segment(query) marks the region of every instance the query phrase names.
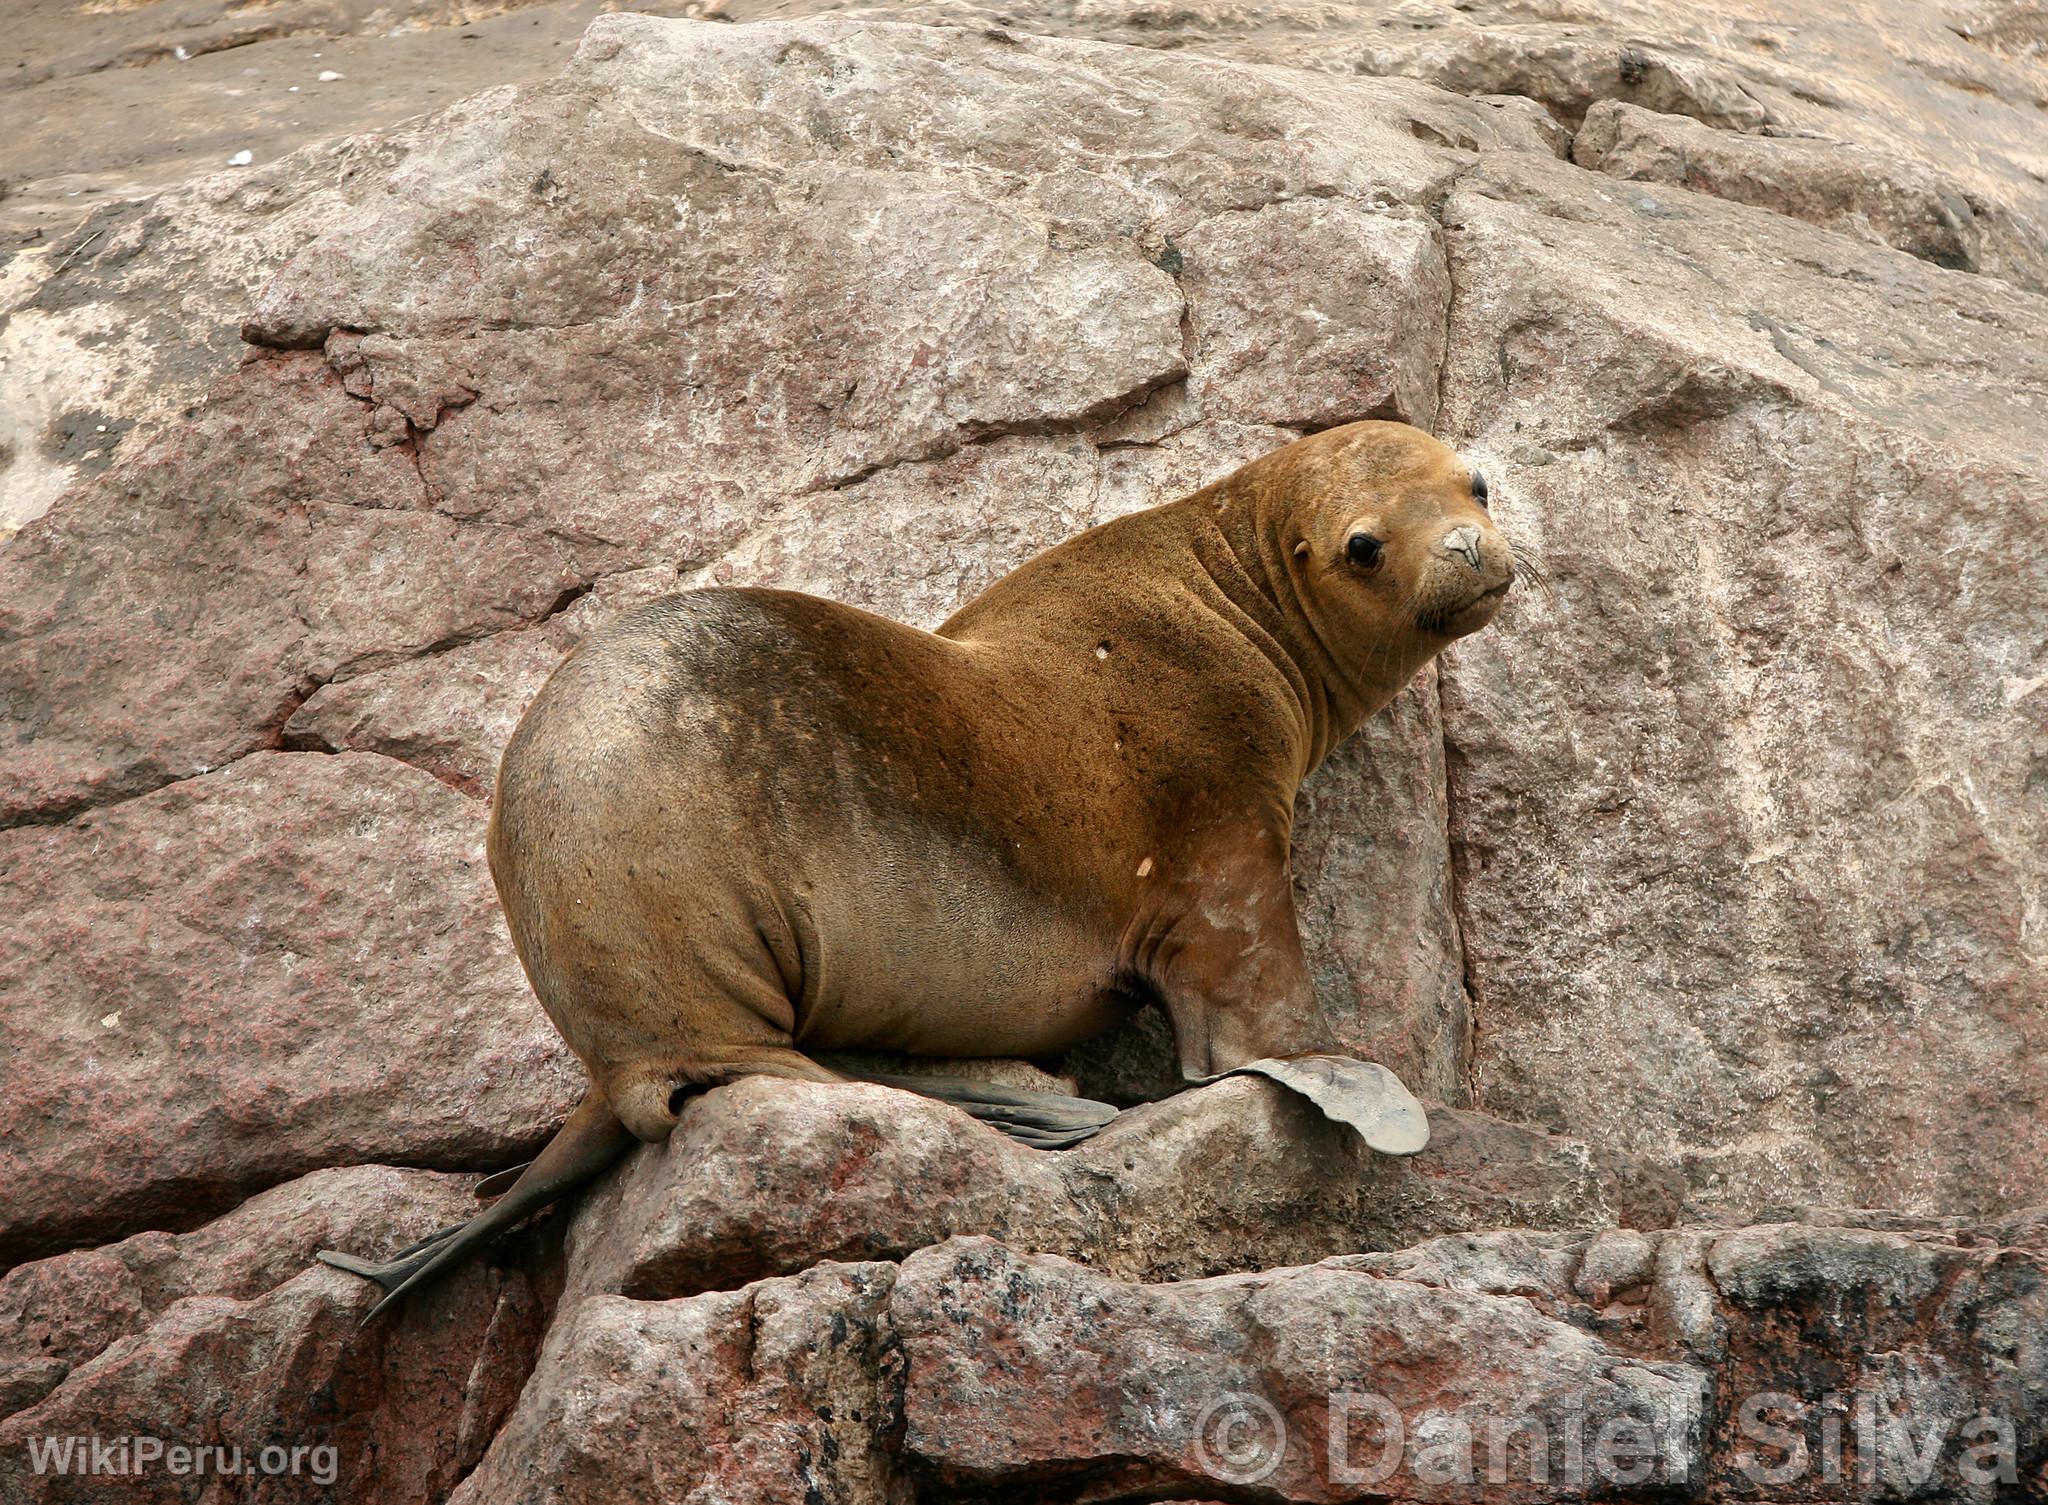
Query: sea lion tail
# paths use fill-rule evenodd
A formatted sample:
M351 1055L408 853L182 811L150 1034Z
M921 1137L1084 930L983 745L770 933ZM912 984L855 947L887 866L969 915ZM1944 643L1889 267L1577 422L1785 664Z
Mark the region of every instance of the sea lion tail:
M397 1303L404 1295L441 1277L526 1216L549 1205L606 1170L635 1140L598 1090L593 1087L535 1160L525 1167L499 1201L466 1222L443 1229L379 1264L334 1251L320 1250L315 1258L328 1265L374 1281L387 1292L365 1316L366 1324Z

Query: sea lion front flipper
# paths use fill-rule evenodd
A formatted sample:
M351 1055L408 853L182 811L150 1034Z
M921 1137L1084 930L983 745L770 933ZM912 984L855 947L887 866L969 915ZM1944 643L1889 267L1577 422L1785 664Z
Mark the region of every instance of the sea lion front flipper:
M1043 1149L1065 1148L1086 1141L1117 1116L1119 1110L1109 1103L1050 1092L1002 1087L988 1082L954 1077L895 1074L861 1071L848 1073L858 1079L950 1103L1019 1142Z
M1391 1071L1379 1064L1330 1054L1309 1054L1283 1058L1260 1059L1201 1079L1204 1084L1237 1074L1259 1074L1280 1083L1314 1103L1328 1118L1353 1128L1370 1148L1393 1157L1418 1154L1429 1143L1430 1129L1426 1111Z

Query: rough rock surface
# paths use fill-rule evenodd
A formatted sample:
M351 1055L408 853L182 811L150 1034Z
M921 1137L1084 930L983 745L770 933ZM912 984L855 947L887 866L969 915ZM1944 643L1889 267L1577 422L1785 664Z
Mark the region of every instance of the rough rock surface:
M550 1133L581 1092L582 1071L533 1004L503 931L484 861L482 807L393 758L264 753L63 825L22 826L0 834L0 887L11 922L0 936L0 965L11 1003L0 1015L9 1086L0 1103L0 1182L23 1190L0 1203L0 1260L13 1261L140 1228L182 1228L267 1186L317 1167L392 1159L492 1168L522 1157Z
M2036 334L2048 302L1765 213L1659 186L1618 182L1527 154L1481 161L1446 200L1457 284L1444 425L1514 477L1502 518L1547 557L1555 581L1486 652L1459 653L1443 674L1456 904L1477 1014L1476 1099L1490 1110L1684 1167L1696 1194L1741 1206L1809 1199L1982 1213L2037 1199L2048 1156L2048 953L2043 950L2048 714L2040 625L2048 616L2048 561L2029 545L2048 512L2048 353Z
M1440 1108L1432 1115L1433 1151L1410 1161L1375 1156L1305 1103L1264 1081L1233 1080L1129 1111L1094 1140L1056 1155L1020 1146L947 1106L874 1085L816 1086L761 1080L736 1083L692 1102L668 1143L645 1149L580 1215L570 1236L575 1288L645 1297L686 1296L832 1260L894 1259L957 1234L992 1234L1019 1249L1068 1255L1126 1280L1177 1279L1386 1248L1473 1226L1560 1229L1669 1226L1680 1212L1674 1177L1475 1113Z
M673 581L789 584L928 623L1029 553L1082 526L1195 486L1304 427L1377 412L1434 424L1496 469L1505 524L1549 559L1554 582L1404 695L1304 796L1297 876L1315 967L1342 1037L1435 1096L1665 1160L1708 1197L1986 1211L2038 1193L2048 1156L2019 1153L1986 1178L1970 1148L1986 1134L2041 1145L2043 684L2034 631L2048 583L2024 538L2044 504L2039 299L1766 211L1559 162L1552 120L1527 102L1472 102L1405 78L1354 78L1016 36L835 22L721 27L614 17L564 74L280 171L291 253L246 311L253 358L216 385L202 413L93 479L0 555L0 695L19 733L0 753L10 819L50 822L277 746L378 752L482 795L504 730L552 655L604 614ZM1328 266L1289 247L1343 244Z
M1769 210L1903 251L1944 267L1996 275L2038 292L2048 288L2048 242L2031 221L2013 221L1971 194L1946 172L1914 160L1889 157L1849 143L1807 136L1746 135L1721 131L1686 116L1660 113L1609 98L1592 106L1572 141L1572 161L1615 177L1668 184Z
M1988 1501L2048 1492L2042 1250L2048 1247L2048 661L2048 420L2039 59L2024 6L1904 17L1885 56L1851 15L1479 4L1157 8L902 6L943 29L844 18L726 26L605 18L562 76L92 218L2 268L9 540L0 551L0 1030L8 1063L2 1140L0 1398L0 1477L10 1498L102 1499L108 1481L33 1474L26 1440L60 1434L333 1445L342 1482L265 1478L248 1498L389 1500L810 1498L1335 1499L1329 1391L1380 1393L1436 1464L1489 1419L1653 1423L1661 1471L1601 1497L1897 1499L1919 1486L1853 1470L1897 1453L1886 1417L1943 1430L1933 1497ZM1136 1109L1090 1146L1050 1156L883 1089L745 1082L708 1095L576 1208L363 1337L361 1284L303 1262L316 1244L380 1254L470 1209L465 1176L527 1154L573 1101L578 1073L526 992L496 916L479 846L498 749L550 665L593 625L676 585L750 582L817 591L924 625L1059 537L1200 485L1302 430L1376 413L1426 424L1479 459L1542 587L1420 679L1303 791L1294 866L1316 978L1341 1037L1441 1103L1424 1158L1374 1161L1276 1088L1241 1080ZM1752 1487L1745 1397L1795 1395L1812 1454L1846 1436L1850 1475ZM1140 1104L1166 1087L1156 1019L1064 1063L1085 1090ZM1968 1477L1955 1437L1981 1411L2013 1425L2009 1481ZM1579 1499L1416 1472L1412 1451L1388 1499ZM1338 1431L1352 1461L1374 1446L1357 1414ZM1262 1459L1256 1424L1272 1415L1291 1441ZM194 1496L161 1474L128 1498Z
M374 1290L359 1280L308 1262L313 1251L336 1241L408 1242L473 1208L468 1179L371 1165L315 1174L258 1196L219 1221L180 1237L147 1232L111 1246L17 1266L0 1283L0 1495L12 1502L104 1499L164 1501L229 1498L419 1501L442 1498L476 1463L517 1397L538 1351L551 1293L523 1271L479 1263L451 1280L430 1321L361 1327ZM135 1450L94 1463L88 1445L95 1437L106 1447L124 1439L153 1439L169 1447L240 1450L234 1468L212 1453L176 1466ZM35 1448L71 1439L86 1450L74 1468L39 1460Z
M596 1294L566 1304L518 1408L458 1501L795 1497L860 1502L928 1498L1492 1501L1703 1498L1853 1501L1918 1497L1991 1502L2048 1484L2040 1429L2048 1416L2048 1285L2041 1257L1946 1237L1779 1225L1714 1232L1459 1236L1400 1252L1191 1282L1132 1284L1055 1256L1024 1254L985 1238L954 1239L893 1262L827 1264L739 1289L659 1302Z
M1199 0L1171 7L1098 5L1067 0L996 6L977 0L735 0L724 13L739 17L797 12L908 19L967 27L1008 26L1048 34L1189 51L1336 73L1414 78L1464 96L1538 104L1558 122L1561 141L1610 101L1698 122L1728 138L1774 136L1859 145L1877 179L1891 177L1908 196L1938 183L1950 213L1998 248L1970 266L2040 286L2048 204L2038 120L2047 92L2048 27L2035 0L1983 0L1927 8L1813 0L1407 0L1399 5L1348 5L1326 0Z

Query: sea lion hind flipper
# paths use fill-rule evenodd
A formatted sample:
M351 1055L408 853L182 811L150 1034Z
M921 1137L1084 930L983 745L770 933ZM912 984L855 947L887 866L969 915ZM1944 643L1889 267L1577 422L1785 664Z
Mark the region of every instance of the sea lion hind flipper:
M473 1195L479 1200L488 1200L509 1191L533 1161L520 1163L485 1177L473 1187Z
M1307 1054L1253 1061L1200 1079L1202 1085L1235 1074L1256 1074L1272 1079L1311 1101L1326 1116L1355 1130L1370 1148L1391 1156L1412 1156L1427 1147L1431 1130L1426 1111L1392 1072L1381 1064L1330 1054Z
M383 1261L370 1261L339 1251L322 1249L316 1252L316 1261L372 1281L386 1291L391 1291L432 1258L435 1250L449 1238L462 1230L467 1224L457 1223L443 1228L410 1245Z
M1108 1103L1056 1093L1004 1087L989 1082L956 1077L859 1072L858 1079L946 1102L1018 1141L1042 1149L1066 1148L1091 1138L1117 1116L1119 1109Z
M594 1087L550 1142L497 1202L463 1224L442 1230L378 1265L326 1250L317 1255L321 1262L375 1281L386 1292L363 1318L367 1325L408 1293L439 1278L530 1214L544 1208L607 1169L635 1140Z

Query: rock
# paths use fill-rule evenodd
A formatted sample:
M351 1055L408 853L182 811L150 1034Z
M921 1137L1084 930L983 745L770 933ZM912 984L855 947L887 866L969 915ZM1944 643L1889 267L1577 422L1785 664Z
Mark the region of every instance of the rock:
M1441 329L1441 248L1428 205L1460 163L1437 139L1550 146L1512 113L1432 95L1412 83L1354 83L912 28L709 28L609 20L565 79L282 169L266 206L312 229L260 300L250 332L271 343L222 379L193 420L130 447L0 553L0 698L18 735L0 746L0 820L76 828L9 837L34 865L88 850L89 812L118 804L122 840L189 847L215 807L190 804L280 747L376 751L480 796L506 729L555 654L591 622L676 579L806 585L935 622L977 587L1079 526L1194 489L1312 423L1383 410L1428 418ZM1419 701L1390 744L1413 768L1334 767L1318 785L1318 810L1373 809L1387 842L1303 823L1321 882L1392 881L1408 893L1425 943L1413 957L1306 883L1310 939L1340 1027L1452 1101L1465 1091L1456 939L1433 896L1447 867L1430 707ZM248 1124L154 1162L123 1129L35 1153L79 1166L31 1202L45 1227L7 1246L19 1257L209 1214L267 1183L353 1154L455 1165L512 1156L559 1111L559 1098L488 1135L422 1127L458 1111L439 1066L415 1103L390 1087L379 1130L298 1117L298 1090L267 1082ZM1356 243L1320 332L1283 317L1259 334L1246 288L1286 301L1274 237L1288 225ZM406 956L417 946L404 908L358 913L323 936L373 955ZM333 1052L399 1020L333 998L292 1036ZM77 995L80 1024L16 1026L55 1082L76 1061L83 1025L120 1009ZM78 891L17 876L33 934L76 933ZM441 835L422 810L386 826L420 884L439 880ZM1047 115L1073 120L1104 153L1085 173L1042 138ZM181 868L131 866L137 906L176 904ZM286 868L243 876L242 903L302 905ZM893 345L844 336L902 307L927 313ZM185 960L193 988L240 971L225 941ZM773 278L774 328L731 289L749 266ZM997 91L965 114L946 105L945 79L972 76ZM492 952L490 996L527 1005L503 949ZM911 231L953 237L944 256L888 254ZM877 221L841 212L856 179L883 196ZM407 1024L391 1046L422 1062L451 1059ZM848 113L837 135L794 124L827 106ZM1129 138L1131 98L1143 99L1155 150ZM459 933L481 949L496 925L467 908ZM263 838L265 851L310 839L288 821ZM677 202L703 231L678 255ZM1011 251L1030 246L1038 271L1018 277ZM831 54L866 81L842 90ZM1274 151L1304 117L1317 132ZM473 283L471 248L496 258ZM536 214L551 249L530 252ZM1205 332L1183 346L1182 312Z
M1296 909L1323 1009L1337 1038L1357 1056L1385 1064L1416 1092L1447 1104L1471 1106L1470 1041L1473 1017L1464 981L1463 947L1451 901L1445 747L1438 673L1432 665L1307 781L1297 801L1292 859ZM1369 906L1355 901L1362 893L1376 896Z
M1396 10L1305 0L1249 5L1233 0L1191 0L1171 8L1083 6L1056 0L997 5L965 0L733 0L734 18L805 11L907 19L972 28L1000 27L1352 75L1406 76L1476 100L1521 126L1539 107L1561 142L1610 101L1699 122L1722 138L1710 151L1743 152L1743 139L1763 133L1855 143L1897 166L1901 181L1930 179L1954 185L1994 239L2010 235L2035 269L2048 224L2048 180L2040 173L2038 111L2048 91L2037 8L2020 0L1938 10L1908 10L1856 0L1660 0L1653 5L1547 0L1408 0ZM1417 119L1416 133L1473 151L1504 144Z
M1299 199L1202 220L1161 254L1185 269L1186 311L1197 364L1190 395L1211 415L1254 422L1327 426L1366 416L1431 415L1442 348L1435 343L1448 290L1437 228L1432 219L1394 217L1377 208L1331 200ZM1333 249L1319 266L1316 284L1277 327L1266 315L1271 287L1289 276L1304 243Z
M301 206L313 182L296 162L214 173L156 198L109 203L66 197L59 212L74 220L82 205L95 206L83 223L54 229L46 248L0 258L0 543L50 507L72 483L93 478L163 429L189 420L212 382L233 371L242 353L238 327L242 310L288 251L303 241L316 221ZM0 222L24 211L46 217L53 209L11 191L0 210ZM355 156L350 143L317 150L320 157ZM45 124L29 121L22 135Z
M1584 1425L1589 1435L1639 1428L1655 1441L1654 1484L1623 1499L1687 1488L1701 1473L1700 1444L1708 1417L1708 1375L1685 1363L1629 1360L1518 1299L1445 1291L1330 1265L1158 1287L1118 1286L1081 1267L974 1239L926 1250L905 1263L890 1303L905 1357L904 1447L950 1487L972 1489L1003 1481L1087 1479L1104 1494L1256 1484L1283 1500L1343 1500L1402 1471L1401 1499L1471 1499L1472 1473L1456 1468L1455 1434L1467 1434L1483 1469L1490 1422L1501 1434L1514 1478L1529 1477L1506 1419ZM1411 1454L1381 1429L1386 1411L1417 1422ZM1527 1498L1507 1490L1479 1498ZM1384 1458L1396 1466L1371 1479Z
M792 1276L660 1302L594 1294L566 1301L519 1408L457 1500L765 1497L793 1478L811 1498L863 1502L917 1497L1212 1498L1244 1490L1291 1503L1359 1498L1363 1490L1406 1501L1689 1498L1854 1501L1923 1497L1987 1502L2042 1481L2048 1397L2040 1315L2048 1270L2037 1253L1954 1245L1937 1229L1910 1239L1802 1224L1731 1230L1459 1235L1400 1251L1200 1280L1132 1284L1085 1265L971 1236L920 1249L899 1262L823 1263ZM1664 1317L1699 1292L1705 1320L1681 1328Z
M319 1171L259 1194L224 1216L183 1235L151 1231L96 1249L84 1249L16 1266L0 1279L0 1396L0 1416L22 1409L52 1391L71 1370L91 1361L116 1341L145 1331L171 1307L187 1298L220 1297L244 1301L269 1293L305 1271L317 1249L342 1245L399 1247L474 1212L473 1178L368 1165ZM31 1387L25 1378L33 1373L46 1381Z
M503 749L525 708L560 661L591 629L609 618L674 590L677 582L672 570L659 567L608 576L530 630L508 631L316 689L282 726L281 740L287 748L333 752L355 750L378 753L419 767L465 793L485 798L493 785Z
M595 1502L696 1497L741 1500L800 1498L869 1505L908 1500L885 1440L901 1366L887 1314L895 1267L888 1264L826 1264L789 1278L672 1302L642 1302L598 1295L565 1312L551 1332L536 1375L481 1466L451 1498L451 1505L487 1505L500 1501Z
M456 1178L367 1166L312 1176L254 1199L217 1222L180 1238L150 1235L17 1268L0 1283L0 1351L17 1373L21 1354L45 1347L63 1369L59 1382L0 1424L0 1490L10 1502L121 1499L190 1500L224 1472L258 1475L263 1499L398 1501L440 1498L474 1465L514 1402L537 1353L546 1311L526 1276L479 1263L456 1276L439 1296L433 1323L361 1325L375 1289L337 1271L307 1264L311 1249L333 1237L408 1240L461 1214L469 1192ZM94 1470L93 1439L109 1451Z
M1587 1230L1618 1225L1663 1226L1679 1211L1671 1182L1639 1167L1472 1113L1440 1108L1432 1114L1433 1148L1410 1160L1374 1156L1308 1105L1269 1082L1234 1079L1127 1112L1093 1140L1058 1154L1027 1149L945 1105L874 1085L820 1086L746 1079L692 1100L668 1144L645 1149L578 1215L569 1262L575 1289L649 1297L683 1296L837 1260L896 1259L957 1234L993 1234L1017 1249L1064 1254L1128 1280L1176 1279L1403 1245L1457 1228L1494 1227Z
M97 1499L101 1481L33 1472L29 1440L93 1435L333 1451L247 1492L274 1499L955 1498L1354 1498L1395 1414L1402 1500L1524 1500L1540 1421L1552 1498L1759 1498L1758 1452L1812 1464L1768 1498L1997 1500L2048 1491L2044 1213L2043 927L2047 573L2028 527L2048 504L2048 358L2040 349L2039 65L2011 6L1870 20L1858 7L1469 5L1092 7L906 0L933 28L881 23L864 0L838 19L718 26L606 17L561 77L96 216L0 272L5 526L40 512L0 553L0 1028L9 1065L0 1315L0 1494ZM361 1334L370 1287L304 1261L322 1243L380 1255L471 1208L467 1175L529 1154L582 1087L500 934L479 845L496 754L531 690L592 627L675 585L747 583L817 591L927 626L1058 538L1205 483L1302 430L1376 413L1431 425L1484 463L1535 590L1424 676L1303 792L1295 898L1339 1038L1441 1100L1424 1156L1378 1160L1275 1085L1239 1080L1168 1098L1157 1019L1057 1066L1134 1108L1076 1151L1029 1152L943 1106L879 1088L748 1081L715 1090L567 1211ZM1590 1477L1568 1448L1638 1425L1652 1441L1644 1476ZM2011 1435L1991 1474L1971 1473L1966 1438L1988 1416ZM184 1499L203 1487L160 1470L121 1492Z
M322 1166L404 1159L491 1170L526 1157L560 1122L581 1092L581 1071L531 998L502 932L483 857L484 809L418 770L369 754L262 754L61 826L24 827L0 835L0 884L12 920L0 942L0 969L12 997L36 1003L0 1012L10 1086L0 1110L0 1180L26 1191L0 1211L0 1258L16 1261L144 1228L182 1230L266 1187Z
M1646 46L1616 46L1608 36L1560 34L1557 28L1504 26L1392 41L1369 41L1350 55L1350 66L1365 73L1393 73L1423 79L1455 93L1522 96L1535 100L1569 123L1583 119L1595 101L1623 98L1655 111L1696 118L1708 126L1733 131L1754 130L1771 120L1769 108L1755 96L1742 69Z
M1371 1404L1416 1418L1438 1436L1465 1424L1484 1451L1490 1419L1513 1416L1599 1428L1636 1421L1664 1443L1662 1490L1698 1475L1707 1376L1684 1363L1629 1359L1519 1300L1438 1290L1330 1265L1160 1286L1124 1284L1060 1258L1020 1255L987 1239L957 1239L892 1264L830 1264L737 1290L657 1303L593 1296L563 1316L513 1419L456 1500L605 1500L631 1496L763 1498L799 1482L809 1498L862 1502L1001 1489L1110 1495L1222 1489L1257 1482L1275 1499L1348 1499L1382 1455ZM1472 1498L1453 1487L1432 1487L1426 1470L1417 1499ZM1396 1467L1431 1461L1395 1450ZM1354 1477L1332 1479L1331 1456Z
M82 491L0 554L0 701L13 735L1 748L0 825L53 819L203 772L276 742L279 728L318 685L545 617L590 573L575 548L548 531L473 525L424 506L419 471L407 452L365 446L362 413L329 366L300 354L248 364L202 417L102 479L103 492ZM161 603L149 614L132 611L135 601Z
M1846 1491L1824 1477L1831 1456L1857 1499L1937 1498L1987 1502L2039 1493L2048 1482L2043 1409L2048 1390L2048 1268L2039 1254L1996 1248L1956 1249L1936 1240L1794 1224L1724 1233L1704 1253L1705 1266L1721 1296L1720 1326L1727 1345L1723 1385L1731 1403L1710 1478L1722 1498L1772 1482L1773 1468L1794 1475L1785 1499L1840 1500Z
M559 80L502 91L381 136L253 171L247 185L107 219L61 278L18 272L48 314L147 292L243 222L271 225L184 316L217 342L228 306L255 343L187 421L138 416L112 459L0 552L0 813L25 935L70 937L109 881L86 854L117 832L124 914L196 913L180 853L204 847L216 792L291 762L277 748L352 749L418 765L386 831L419 885L449 859L447 819L474 824L504 732L553 657L596 621L671 583L781 583L933 624L1000 572L1072 530L1191 489L1303 428L1375 412L1436 424L1495 470L1502 516L1557 577L1419 683L1308 788L1299 818L1296 899L1338 1036L1450 1105L1484 1110L1445 1142L1468 1218L1567 1222L1613 1183L1590 1149L1673 1173L1722 1220L1770 1205L1868 1203L1982 1219L2040 1197L2038 821L2040 572L2017 529L2041 491L2039 298L1755 209L1559 161L1565 131L1629 98L1737 126L1848 132L1876 107L1814 85L1850 34L1735 13L1724 42L1685 52L1657 25L1422 8L1412 35L1311 9L1189 11L1190 54L849 19L723 27L607 17ZM513 1158L559 1114L576 1078L552 1044L545 1086L472 1110L475 1054L392 962L381 1015L325 981L293 1049L334 1056L381 1026L414 1072L378 1107L352 1086L338 1110L271 1081L146 1115L138 1077L116 1111L29 1129L38 1227L8 1234L15 1258L204 1217L275 1181L357 1156L465 1166ZM411 907L363 905L265 981L458 947L488 1006L529 1009L474 869L455 921L420 942ZM1944 169L2022 235L2032 199L1998 146L2027 100L2027 64L1955 37L1928 41L1943 76L1982 85L1985 151ZM123 931L93 926L94 988L33 964L59 1009L6 1011L42 1103L80 1062ZM243 985L239 941L194 942L177 985L142 968L148 1013L220 1028L178 989ZM1073 1071L1130 1102L1163 1090L1143 1029ZM1954 116L1886 128L1871 147L1903 162L1963 128ZM244 1115L199 1119L160 1166L130 1136L208 1102ZM344 842L346 801L330 787L280 845ZM302 913L290 867L248 874L237 902ZM1907 101L1928 81L1856 51L1878 97ZM1145 16L1045 12L1035 23L1134 36ZM1489 92L1468 99L1410 77L1347 74L1360 60ZM1444 1204L1389 1237L1448 1230ZM1971 1147L2014 1147L1991 1177Z
M1605 99L1592 106L1573 141L1572 158L1579 165L1625 179L1669 184L1755 206L1897 249L1944 267L1999 276L2036 292L2048 291L2048 238L1972 195L1951 175L1913 159L1888 156L1834 140L1742 135L1712 129L1696 121Z
M2041 1197L2048 1168L2048 971L2031 940L2048 820L2031 794L2048 754L2034 627L2048 611L2048 566L2024 540L2048 497L2048 358L2032 335L2048 302L1757 211L1657 186L1602 180L1532 155L1500 155L1462 179L1445 207L1456 282L1445 425L1502 475L1496 509L1509 533L1547 561L1552 590L1527 596L1486 641L1456 647L1442 662L1455 903L1477 1024L1474 1100L1486 1110L1684 1169L1693 1196L1739 1209L1803 1200L1983 1216Z

